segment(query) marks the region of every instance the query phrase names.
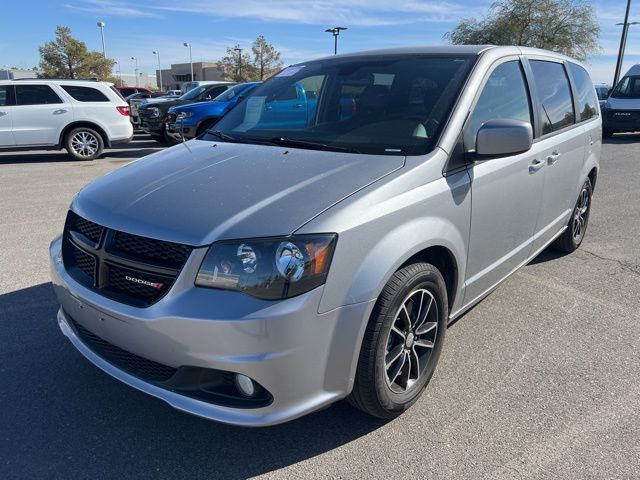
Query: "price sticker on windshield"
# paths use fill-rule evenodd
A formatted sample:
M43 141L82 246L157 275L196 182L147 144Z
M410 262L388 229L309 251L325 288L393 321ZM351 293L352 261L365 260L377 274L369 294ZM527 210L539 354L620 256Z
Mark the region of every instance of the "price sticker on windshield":
M292 76L302 69L304 68L304 64L299 66L291 66L284 69L279 73L275 76L278 77L287 77Z

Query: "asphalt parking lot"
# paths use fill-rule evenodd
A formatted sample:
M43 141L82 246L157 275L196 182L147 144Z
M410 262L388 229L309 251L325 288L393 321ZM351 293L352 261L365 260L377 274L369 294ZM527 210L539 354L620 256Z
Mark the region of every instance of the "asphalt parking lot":
M115 381L87 362L59 332L55 318L57 307L49 282L47 248L50 240L61 231L67 207L76 192L88 181L158 149L156 144L145 136L95 162L70 162L63 153L0 154L0 464L0 478L206 478L241 479L257 476L268 478L492 478L517 479L562 478L625 479L640 478L640 249L637 242L640 237L640 134L616 137L605 144L587 237L581 249L567 257L548 250L516 274L449 329L442 358L429 388L411 411L391 422L376 421L342 403L285 425L264 429L242 429L209 422L174 410L162 402Z

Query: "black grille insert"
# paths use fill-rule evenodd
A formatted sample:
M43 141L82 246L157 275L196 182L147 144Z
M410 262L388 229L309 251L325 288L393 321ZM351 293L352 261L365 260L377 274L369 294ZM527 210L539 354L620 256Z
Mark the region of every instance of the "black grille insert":
M76 332L83 342L97 354L109 362L125 371L146 381L161 382L167 382L177 371L177 369L169 366L152 361L136 355L120 348L110 343L94 334L72 319L71 320Z
M171 242L153 239L113 230L89 221L69 210L63 238L63 260L68 273L80 283L109 297L133 306L146 307L158 301L170 289L192 251L192 247Z

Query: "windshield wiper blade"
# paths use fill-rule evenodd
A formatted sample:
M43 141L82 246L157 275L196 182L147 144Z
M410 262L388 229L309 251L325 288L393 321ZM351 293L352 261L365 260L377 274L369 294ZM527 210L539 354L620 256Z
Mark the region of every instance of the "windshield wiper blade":
M275 137L268 139L269 142L277 145L287 147L320 150L332 151L350 153L361 153L357 150L352 148L339 146L318 142L303 140L290 139L286 137Z
M227 142L240 143L241 141L242 140L231 135L225 133L219 130L211 129L207 129L206 133L213 135Z

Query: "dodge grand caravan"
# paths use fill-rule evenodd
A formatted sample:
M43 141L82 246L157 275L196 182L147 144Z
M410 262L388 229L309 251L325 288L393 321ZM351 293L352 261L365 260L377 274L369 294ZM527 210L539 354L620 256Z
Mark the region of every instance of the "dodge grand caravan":
M287 67L255 90L206 133L193 140L132 163L89 184L73 199L62 234L50 246L52 280L61 307L56 318L63 333L84 356L111 376L193 414L236 425L263 426L291 420L345 398L364 411L381 418L396 417L418 399L433 374L444 343L447 326L550 244L569 253L583 242L598 172L602 132L597 97L589 76L581 64L551 52L517 47L450 46L395 49L340 55ZM306 122L287 122L289 109L305 113ZM302 86L307 95L298 102L291 102L293 86Z

